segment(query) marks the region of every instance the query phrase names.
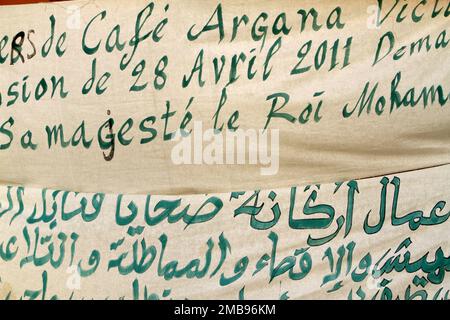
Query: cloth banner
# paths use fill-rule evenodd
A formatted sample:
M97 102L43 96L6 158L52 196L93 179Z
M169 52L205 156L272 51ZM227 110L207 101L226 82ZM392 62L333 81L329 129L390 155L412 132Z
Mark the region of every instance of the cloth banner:
M450 284L447 273L450 269L448 225L450 189L449 27L450 1L419 1L375 0L353 1L202 1L94 0L0 7L0 299L448 299Z

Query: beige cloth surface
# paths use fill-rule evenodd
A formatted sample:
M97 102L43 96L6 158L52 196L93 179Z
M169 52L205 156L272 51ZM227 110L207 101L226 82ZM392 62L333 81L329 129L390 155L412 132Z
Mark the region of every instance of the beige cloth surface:
M59 299L104 298L214 299L348 299L374 299L448 298L449 241L448 232L449 165L400 175L368 179L343 185L327 184L317 186L261 190L256 201L252 190L238 196L229 193L191 196L165 196L80 194L50 190L1 188L1 199L11 199L11 210L7 201L2 200L1 243L13 253L9 260L0 263L1 285L0 298L29 298L32 292L37 299L49 299L56 295ZM254 206L262 208L253 216L249 213ZM352 215L347 209L353 202ZM168 206L175 209L166 215ZM386 217L380 219L384 207ZM387 186L383 198L383 183Z
M448 230L450 174L449 46L438 47L439 39L448 41L448 2L426 3L408 1L403 22L395 22L402 5L383 0L382 14L387 18L378 28L374 24L374 1L223 1L224 38L220 42L218 30L207 31L192 42L185 36L193 24L197 33L217 8L216 1L157 1L141 32L154 32L133 51L136 19L150 1L136 0L125 1L105 0L0 7L0 39L1 57L11 53L11 40L20 30L25 32L23 56L32 55L34 43L37 54L33 58L11 65L8 60L1 64L0 97L0 299L96 298L225 299L331 299L448 298L449 242ZM269 96L281 92L289 94L289 103L280 111L296 117L295 124L280 118L272 118L267 132L279 132L279 171L273 175L261 175L261 164L174 164L173 153L177 140L163 141L167 102L175 112L166 130L176 132L187 110L207 129L214 126L214 115L225 87L228 96L217 121L224 125L237 109L239 129L261 130L265 125L273 103ZM51 89L51 77L64 77L65 98L47 93L37 102L35 89L43 78ZM82 94L80 90L90 77L94 58L97 71L94 89L104 72L110 73L104 94ZM114 120L115 147L112 161L104 161L111 149L102 149L97 140L110 132L99 130L111 116ZM391 53L373 66L378 40L390 30L396 40ZM376 86L372 107L344 118L343 111L355 108L366 84L370 91ZM49 145L45 128L62 124L69 146ZM303 31L297 10L316 8L321 29L314 31L309 21ZM166 86L159 90L154 88L155 68L163 55L168 57ZM182 88L183 76L189 75L202 48L204 68L200 87L197 72L188 87ZM265 42L252 40L252 24L263 11L268 15L255 26L268 26ZM301 66L311 66L311 70L300 74L291 74L299 61L298 50L311 39L312 45ZM93 140L89 148L69 145L83 120L86 137ZM141 121L154 115L157 135L152 142L141 143L150 133L139 128ZM309 103L316 111L321 100L320 120L301 124L298 119ZM247 59L237 67L238 80L227 85L232 57L243 52ZM104 10L106 14L93 20L86 39L91 48L100 41L98 52L89 55L82 51L83 33L90 21ZM119 39L124 49L107 52L108 35L120 25ZM327 29L327 18L339 6L344 27ZM283 11L290 34L273 34L273 25ZM222 78L215 83L213 58L227 57ZM269 77L263 81L265 56L280 37L281 45L268 64ZM138 84L149 82L145 90L130 92L142 59L146 64ZM124 136L134 139L127 146L117 138L121 127L130 117L134 123ZM392 82L398 81L397 91L405 105L391 111ZM50 53L45 59L40 51L50 35L52 14L56 20ZM429 35L430 48L411 53L411 44ZM242 23L233 41L233 18L248 15L248 24ZM160 42L152 41L156 26L167 17ZM348 67L343 68L346 41L352 36ZM22 148L29 129L37 148ZM64 54L59 58L55 49L64 31ZM247 67L254 56L255 78L247 79ZM339 65L331 70L334 43ZM412 12L424 14L419 22L411 21ZM129 65L121 71L120 60L131 58ZM24 84L32 96L24 103ZM322 53L326 56L316 71L314 59L320 61ZM383 100L386 104L381 115L376 114ZM415 106L409 106L414 87ZM437 86L443 91L440 104ZM443 8L434 17L433 8Z
M121 43L132 39L136 16L149 2L133 1L91 1L2 8L2 34L14 35L18 30L35 29L34 43L42 45L48 37L50 28L49 14L56 16L56 36L67 30L66 53L59 59L53 50L46 59L37 56L23 64L2 65L1 89L4 96L10 82L21 80L27 74L30 89L43 77L65 75L66 87L71 90L65 99L44 97L39 103L17 103L7 109L5 96L0 111L1 119L11 114L15 120L16 141L7 152L0 152L0 167L9 169L1 171L0 179L5 184L23 184L40 187L91 192L186 194L229 191L339 181L418 169L450 163L448 119L450 115L448 105L442 107L436 102L427 106L404 107L389 113L390 84L397 72L403 72L399 88L402 95L414 87L418 95L423 87L441 84L448 98L448 47L436 50L433 45L440 32L448 28L448 19L442 13L431 19L432 2L419 9L424 15L420 23L411 22L410 16L401 23L394 22L399 4L379 29L370 27L371 19L370 9L376 1L316 2L231 1L223 4L225 39L219 43L218 31L207 32L194 41L187 41L186 34L191 25L203 26L212 15L217 4L213 2L187 1L170 3L168 14L164 15L164 4L157 3L145 27L150 31L164 16L169 18L162 40L156 44L149 41L140 44L128 68L120 72L119 63L124 54L133 51L128 45L122 52L105 53L105 39L117 23L121 26ZM279 37L269 34L255 64L259 71L253 80L246 80L246 63L239 69L240 79L227 87L228 99L220 114L219 124L225 122L236 109L240 112L239 126L243 129L262 129L272 106L266 97L277 92L285 92L291 95L289 104L282 110L298 117L310 101L316 106L320 99L312 97L315 92L324 91L320 123L294 124L282 119L272 119L269 129L280 129L279 173L275 176L262 176L258 165L210 165L206 171L202 165L174 165L171 159L172 141L163 141L164 122L160 119L169 100L173 111L177 111L168 127L168 132L174 132L181 122L190 97L196 97L189 109L195 119L211 129L222 89L226 86L231 56L244 51L250 60L250 49L260 50L261 42L251 40L251 24L262 11L266 13L269 32L278 14L285 12L291 33L282 37L282 48L272 59L272 73L266 81L262 81L262 65L270 45ZM328 39L329 47L339 38L341 48L349 36L353 37L349 67L341 69L337 68L329 72L331 56L327 56L325 65L320 70L291 76L290 72L298 62L297 52L304 43L313 39L313 48L301 66L313 64L315 52L322 41ZM114 159L106 163L96 140L98 128L108 119L109 109L117 124L115 130L130 116L136 122L129 134L136 138L128 147L117 144ZM45 125L64 125L66 136L71 136L84 119L87 137L95 139L90 147L48 148ZM345 119L341 115L345 103L355 106L367 82L371 88L380 82L375 97L384 96L388 102L384 113L378 117L374 111ZM315 8L319 12L318 23L325 25L330 12L340 4L344 28L327 30L325 26L315 33L308 22L302 33L297 10ZM97 58L97 80L103 72L111 72L108 89L103 95L80 95L81 87L89 79L93 58ZM391 29L397 40L392 53L372 68L379 37ZM189 88L181 89L182 77L193 69L197 53L204 48L204 87L199 87L196 74ZM393 60L394 51L430 34L432 49ZM152 89L154 67L164 53L169 57L167 85L161 90ZM107 12L106 18L93 21L87 41L90 47L103 38L98 54L85 55L80 48L85 25L104 8ZM159 135L151 142L141 146L139 139L149 136L136 129L139 122L152 115L159 119L154 123ZM134 93L128 92L136 78L131 76L132 70L144 58L148 62L142 79L150 83L146 90ZM22 133L19 128L33 128L35 142L41 144L35 151L23 150L18 142ZM227 56L224 75L218 84L214 84L213 57ZM247 14L251 20L231 43L233 17ZM73 11L66 9L73 5L81 8L79 29L67 29ZM383 15L387 14L393 2L384 2ZM409 15L414 6L410 3Z

